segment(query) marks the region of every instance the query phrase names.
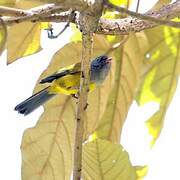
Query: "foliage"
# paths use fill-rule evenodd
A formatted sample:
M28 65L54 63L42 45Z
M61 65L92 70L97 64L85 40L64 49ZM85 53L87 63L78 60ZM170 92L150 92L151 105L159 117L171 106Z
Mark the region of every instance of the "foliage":
M149 132L152 137L152 144L154 144L158 138L163 127L166 112L175 92L180 72L180 30L163 26L133 34L129 34L125 40L124 44L113 50L109 55L113 57L113 62L110 74L102 86L98 88L93 92L89 94L88 101L89 105L86 115L87 117L84 126L83 163L83 170L82 168L83 179L104 179L141 180L147 173L147 166L133 166L130 161L129 155L120 144L122 128L132 102L136 100L140 106L148 102L153 101L159 104L159 110L149 118L146 122ZM35 127L27 129L23 136L21 148L22 152L22 179L25 180L31 179L36 180L56 180L60 179L69 180L71 176L75 126L76 100L63 95L59 95L44 105L44 112L41 116ZM36 23L24 22L22 23L13 25L7 29L1 24L0 29L0 54L6 45L9 64L22 57L34 54L42 49L40 43L41 29L48 27L48 23ZM45 86L39 84L40 79L51 74L60 68L80 61L82 52L81 33L73 26L73 35L70 42L56 52L46 70L42 73L37 82L34 92L41 90ZM125 38L121 36L109 36L95 35L94 40L93 57L106 53L116 44L123 41ZM0 1L0 5L15 7L26 9L39 5L40 1L33 1L23 0L21 1L9 0ZM157 4L151 9L159 9L161 6L170 2L169 0L159 0ZM109 18L117 18L119 14L107 11L102 15ZM133 1L120 1L110 0L114 5L127 5Z

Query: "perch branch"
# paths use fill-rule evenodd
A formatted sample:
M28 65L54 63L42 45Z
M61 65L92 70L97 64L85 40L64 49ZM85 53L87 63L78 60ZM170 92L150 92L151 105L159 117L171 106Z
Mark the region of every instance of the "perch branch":
M85 11L80 13L79 18L79 23L80 29L82 32L82 50L81 71L81 77L79 95L77 110L76 121L77 122L76 126L75 135L74 156L73 176L73 180L80 180L82 176L81 177L82 167L82 150L83 144L84 124L85 120L86 122L86 117L87 101L89 89L90 73L90 61L92 56L93 42L93 34L96 30L98 25L99 19L101 15L103 7L103 1L98 1L92 6L95 6ZM93 8L96 15L92 14L91 13L92 8Z
M83 141L84 125L85 117L85 112L87 105L87 99L89 88L89 77L90 61L92 54L92 34L87 34L82 36L82 48L83 46L82 55L81 67L82 72L81 79L80 91L79 96L77 114L77 121L76 128L75 132L76 132L75 138L74 159L73 180L79 180L81 179L82 163L82 147Z

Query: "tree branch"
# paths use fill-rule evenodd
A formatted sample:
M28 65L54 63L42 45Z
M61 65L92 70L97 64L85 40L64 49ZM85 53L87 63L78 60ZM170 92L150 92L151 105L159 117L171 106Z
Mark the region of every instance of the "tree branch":
M0 15L3 16L1 15L10 16L25 16L30 14L26 11L21 9L12 8L8 7L0 6Z
M78 101L77 114L76 119L77 117L77 122L75 132L75 138L74 153L73 180L80 180L81 178L82 164L82 154L84 126L84 121L85 123L86 119L87 99L89 90L90 72L90 61L92 56L93 42L93 34L96 30L98 25L98 22L102 12L103 6L103 1L100 0L95 2L97 3L93 5L93 9L97 11L95 11L96 17L93 12L93 14L91 14L91 10L87 10L83 12L81 12L79 17L79 21L78 23L82 32L82 50L81 71L81 77L80 86L79 97Z
M157 23L151 22L145 20L141 20L137 18L128 17L126 18L121 19L117 19L111 20L113 19L107 19L101 18L99 24L98 28L97 33L101 34L114 35L126 35L130 33L131 32L138 32L142 31L146 29L152 28L159 25ZM180 1L176 1L175 3L164 6L161 9L157 11L150 11L144 14L148 16L148 17L151 16L154 18L159 19L169 20L173 18L178 17L180 14ZM179 26L180 25L179 23L175 23ZM167 23L169 22L168 20Z
M131 32L140 32L140 31L154 27L158 25L157 23L151 22L145 20L141 20L137 18L127 17L128 18L118 19L109 19L101 18L99 22L98 28L96 33L102 34L113 35L126 35L130 33ZM7 25L11 25L15 23L18 23L26 21L39 22L65 22L69 21L69 17L71 17L71 22L75 23L76 22L74 13L70 14L69 10L63 14L55 14L49 15L50 10L51 12L53 11L57 12L59 10L63 11L62 10L60 6L55 9L55 5L51 5L48 12L47 8L44 7L45 11L39 8L35 8L37 9L32 12L31 10L31 15L28 15L24 17L12 17L8 18L3 17L4 23ZM148 16L152 16L154 18L159 19L163 19L167 21L167 23L169 23L168 19L169 20L180 15L180 1L176 1L175 3L164 6L159 10L157 11L150 11L144 14ZM38 14L38 12L42 12L41 11L45 12L42 14ZM47 10L47 13L45 13L46 11ZM179 22L178 25L179 27Z
M68 10L66 8L62 8L62 6L60 6L53 4L48 4L46 5L45 5L30 9L31 10L22 10L14 8L6 8L4 6L4 13L6 12L6 13L10 13L11 10L12 15L14 12L18 12L19 14L19 16L15 17L4 17L2 18L4 21L6 25L11 25L15 23L19 23L27 21L31 21L33 22L38 21L42 21L46 20L43 18L51 17L51 20L53 16L51 15L53 14L59 12L57 13L63 12ZM7 12L5 11L5 9L7 9Z
M107 8L116 10L117 11L121 13L125 13L133 17L134 17L144 20L154 23L162 25L168 25L168 26L180 28L180 23L178 22L169 21L160 19L152 16L149 16L149 14L142 14L135 12L129 10L125 8L116 6L110 3L107 0L105 1ZM180 6L180 1L176 1L177 5L179 4ZM180 9L178 13L179 15L180 11Z

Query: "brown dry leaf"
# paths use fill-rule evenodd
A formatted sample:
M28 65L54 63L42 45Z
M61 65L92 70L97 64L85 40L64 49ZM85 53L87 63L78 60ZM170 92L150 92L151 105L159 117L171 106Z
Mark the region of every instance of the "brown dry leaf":
M26 130L23 137L21 149L22 149L22 157L23 161L22 168L22 172L23 180L31 179L35 180L40 178L43 180L50 180L54 178L56 180L62 179L65 180L69 180L70 178L72 166L72 151L74 138L75 120L76 104L76 100L75 100L68 96L63 95L59 95L45 104L45 111L35 127L30 129ZM112 84L111 77L109 76L100 89L97 89L89 95L89 105L87 115L88 120L85 124L85 138L94 131L95 128L99 119L97 119L101 117L104 110L107 98ZM80 61L81 57L82 48L80 42L78 43L71 43L67 45L57 52L54 56L48 68L44 72L41 76L40 79L44 77L53 73L60 68L67 66ZM94 53L93 57L103 54L109 46L108 42L101 36L95 37L94 48ZM42 85L36 85L35 91L41 90Z
M124 46L117 50L115 54L116 59L115 82L110 94L108 100L106 107L106 110L103 115L97 129L93 136L95 138L99 137L107 139L113 142L119 143L121 131L128 112L130 106L134 98L134 97L138 83L144 57L143 54L147 47L147 39L144 33L142 32L135 35L131 34L128 39Z
M83 156L82 160L83 166L82 172L83 180L137 180L136 171L136 170L132 165L130 162L128 154L123 148L120 144L114 144L106 140L97 139L97 140L90 142L86 143L83 147Z

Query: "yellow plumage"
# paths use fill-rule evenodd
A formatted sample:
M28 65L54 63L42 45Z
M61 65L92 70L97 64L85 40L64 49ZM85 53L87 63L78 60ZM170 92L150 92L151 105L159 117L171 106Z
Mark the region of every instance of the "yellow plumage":
M57 94L67 94L65 95L77 94L80 83L80 73L75 73L77 74L70 75L68 74L56 80L54 80L48 90L50 92L48 93ZM96 85L94 83L90 83L89 88L90 91L94 90Z

